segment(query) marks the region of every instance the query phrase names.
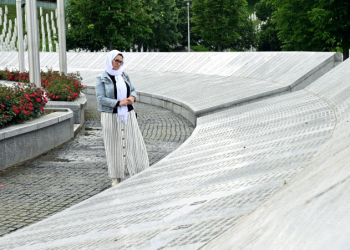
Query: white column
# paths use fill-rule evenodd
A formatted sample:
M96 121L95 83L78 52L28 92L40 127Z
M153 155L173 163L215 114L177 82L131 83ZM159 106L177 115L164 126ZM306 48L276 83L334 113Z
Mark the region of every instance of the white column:
M23 72L25 71L24 58L24 51L23 32L22 11L21 4L21 0L16 0L17 19L17 23L18 39L17 45L18 49L19 67L19 72Z
M26 0L27 27L28 39L28 54L29 70L30 82L35 83L39 87L41 87L40 60L39 53L39 41L40 43L39 36L38 28L37 7L37 0Z
M67 74L67 65L66 46L66 40L65 21L65 1L63 0L57 0L58 21L58 28L59 48L59 56L60 72L66 74Z

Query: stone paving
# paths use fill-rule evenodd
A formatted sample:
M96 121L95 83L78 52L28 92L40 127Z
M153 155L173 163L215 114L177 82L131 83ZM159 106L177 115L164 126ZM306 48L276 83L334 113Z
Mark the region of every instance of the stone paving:
M98 110L95 96L87 95L88 101L85 129L74 139L36 159L17 166L0 171L0 185L5 185L0 190L0 236L4 235L48 217L101 192L111 186L108 178L100 122L100 114ZM138 114L138 120L147 148L151 165L163 158L182 144L192 133L193 127L187 120L165 109L145 104L135 103L135 108Z

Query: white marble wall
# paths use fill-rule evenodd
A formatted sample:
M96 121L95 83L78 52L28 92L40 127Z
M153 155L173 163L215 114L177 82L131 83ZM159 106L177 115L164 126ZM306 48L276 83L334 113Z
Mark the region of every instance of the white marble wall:
M275 97L266 97L259 101L237 107L233 107L199 118L197 127L190 138L177 150L147 170L107 190L48 219L0 238L0 248L45 249L114 249L118 248L147 249L198 249L208 244L205 249L346 249L350 240L346 231L350 222L349 210L350 206L348 178L350 135L349 129L350 107L350 60L338 66L305 89ZM243 69L234 72L249 72Z

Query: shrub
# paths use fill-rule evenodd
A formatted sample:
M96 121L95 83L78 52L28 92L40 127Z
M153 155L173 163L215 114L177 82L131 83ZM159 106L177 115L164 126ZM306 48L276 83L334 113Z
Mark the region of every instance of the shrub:
M46 90L48 98L54 101L72 101L79 97L80 94L84 87L81 83L82 79L79 72L75 73L70 73L67 75L61 74L57 71L54 71L50 69L46 72L41 71L41 83L42 87ZM0 72L0 80L16 81L25 83L29 82L29 73L25 72L21 73L17 71L11 71L5 70Z
M42 89L38 88L33 84L29 83L14 83L12 87L0 84L0 128L14 124L22 123L23 122L41 116L44 112L44 108L47 101L46 94Z
M48 72L42 73L42 85L45 89L48 94L49 100L58 101L72 101L77 98L80 94L84 87L81 83L82 79L79 72L75 73L71 73L67 75L67 76L56 71L49 70Z

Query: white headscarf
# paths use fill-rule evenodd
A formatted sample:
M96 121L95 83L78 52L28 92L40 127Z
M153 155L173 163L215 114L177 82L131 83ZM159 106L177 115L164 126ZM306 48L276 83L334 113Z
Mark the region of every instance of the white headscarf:
M116 97L118 101L121 101L127 98L127 89L126 84L122 76L123 70L123 66L125 65L120 65L119 69L117 70L113 70L112 60L119 54L121 54L122 53L117 50L113 50L108 53L106 60L105 67L106 72L111 75L115 76L117 91L117 97ZM118 122L123 121L121 122L127 123L128 114L128 110L127 106L118 106L118 115L117 120ZM124 62L124 57L123 60Z

